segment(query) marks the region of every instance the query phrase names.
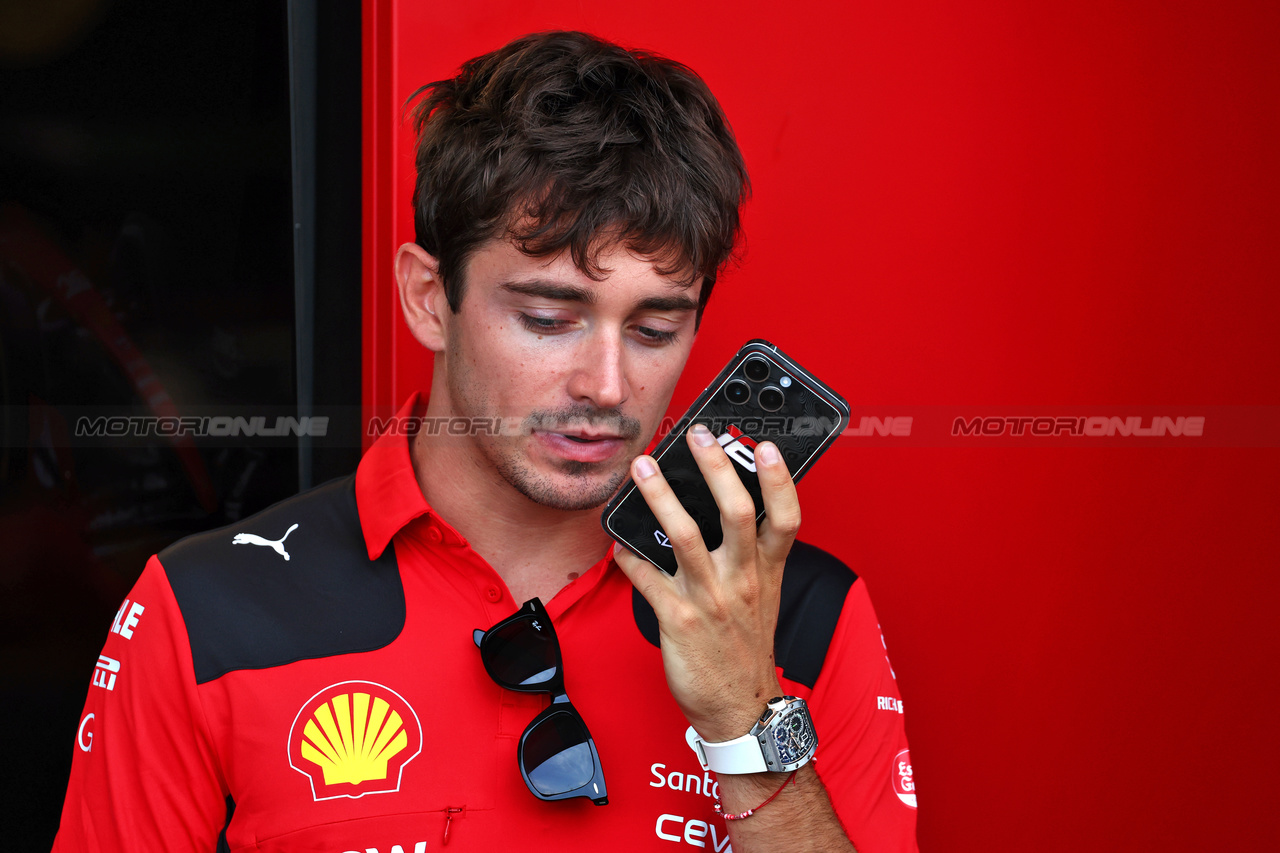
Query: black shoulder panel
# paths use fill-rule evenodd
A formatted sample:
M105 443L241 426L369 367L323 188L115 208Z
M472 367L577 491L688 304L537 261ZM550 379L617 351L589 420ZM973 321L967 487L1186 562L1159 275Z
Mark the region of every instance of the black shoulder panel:
M856 574L840 560L817 547L797 541L793 545L787 560L782 588L779 618L775 639L776 662L782 667L787 678L812 688L817 680L849 590L857 578Z
M798 541L793 544L784 570L779 617L775 638L775 657L787 678L812 688L818 678L848 592L858 576L841 561L815 546ZM651 644L659 647L659 635L656 615L638 591L633 590L633 613L638 629Z
M206 683L234 670L268 668L301 660L374 650L388 645L400 634L405 622L404 592L392 546L376 562L369 559L358 519L353 475L330 482L272 506L240 523L184 538L159 554L187 627L197 683Z

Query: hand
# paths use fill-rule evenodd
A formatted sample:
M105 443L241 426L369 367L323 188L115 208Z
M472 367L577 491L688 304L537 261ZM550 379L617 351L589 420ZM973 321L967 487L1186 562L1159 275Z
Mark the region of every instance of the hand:
M754 452L766 515L757 532L755 504L734 469L734 465L707 428L696 424L686 439L719 509L724 538L722 545L709 553L697 525L678 501L651 456L640 456L631 464L632 477L671 543L680 570L672 577L618 545L614 559L657 615L664 666L669 688L685 716L704 739L716 743L746 734L770 698L782 694L774 663L774 637L778 615L783 568L801 519L794 483L774 443L760 441Z

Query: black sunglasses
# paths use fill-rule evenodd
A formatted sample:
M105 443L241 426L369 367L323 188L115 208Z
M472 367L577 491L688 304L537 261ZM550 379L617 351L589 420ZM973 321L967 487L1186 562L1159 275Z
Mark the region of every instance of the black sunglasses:
M524 730L518 745L518 766L527 787L539 799L552 801L586 796L597 805L607 805L607 791L598 752L584 721L565 693L561 651L552 623L538 597L526 602L515 614L497 623L487 631L476 629L473 635L487 673L501 687L519 692L552 694L552 704L541 712Z

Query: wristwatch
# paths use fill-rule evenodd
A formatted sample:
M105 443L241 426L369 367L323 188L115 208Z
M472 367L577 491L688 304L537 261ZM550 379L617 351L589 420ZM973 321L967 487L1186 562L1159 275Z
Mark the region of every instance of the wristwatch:
M792 696L771 698L764 712L745 736L719 743L705 742L692 726L686 731L686 739L704 769L723 774L744 774L762 772L792 772L812 759L817 745L817 737L805 700Z

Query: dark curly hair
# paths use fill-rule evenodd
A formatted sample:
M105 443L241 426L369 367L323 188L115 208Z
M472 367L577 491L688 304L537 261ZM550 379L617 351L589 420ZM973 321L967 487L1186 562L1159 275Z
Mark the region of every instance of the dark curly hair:
M462 274L471 253L489 238L509 238L526 254L545 257L568 249L576 266L593 279L605 274L595 260L601 248L619 243L654 261L659 272L691 285L702 278L698 319L720 271L731 257L740 228L739 209L749 194L749 178L727 119L706 84L687 66L647 52L626 49L581 32L549 32L525 36L464 64L456 77L424 85L409 100L417 133L415 205L416 243L436 258L452 311L459 311L465 283Z

